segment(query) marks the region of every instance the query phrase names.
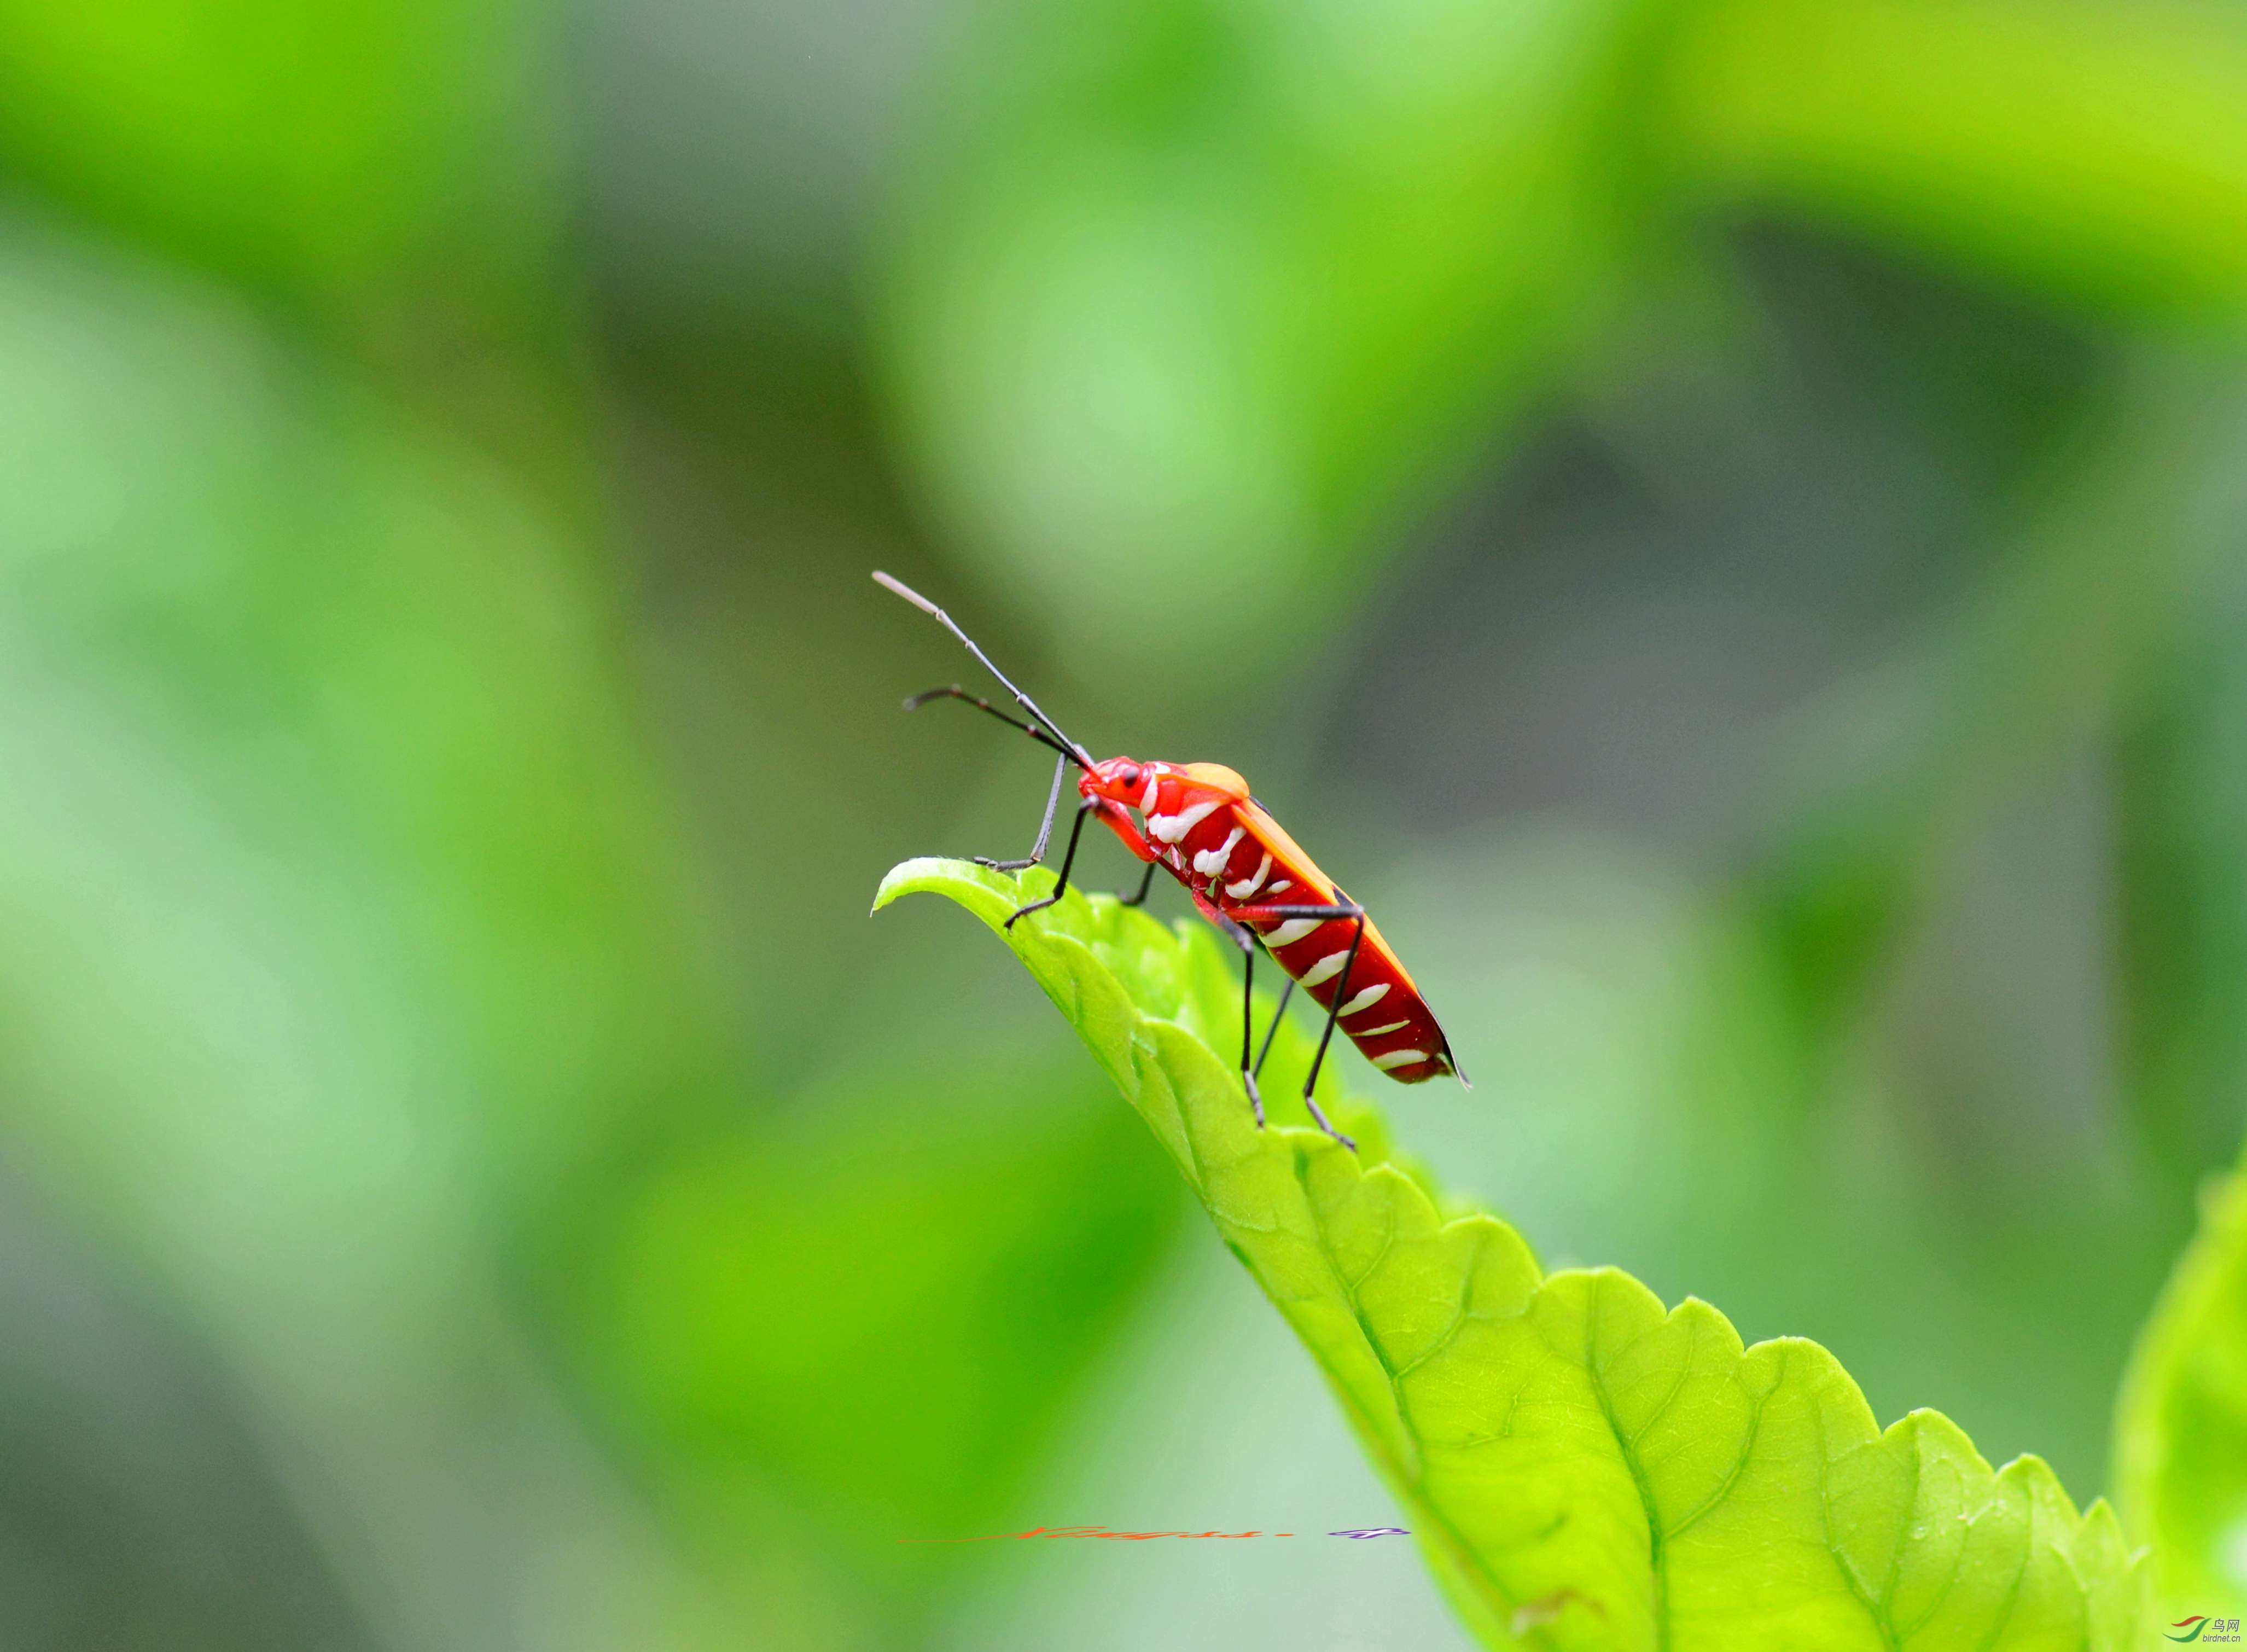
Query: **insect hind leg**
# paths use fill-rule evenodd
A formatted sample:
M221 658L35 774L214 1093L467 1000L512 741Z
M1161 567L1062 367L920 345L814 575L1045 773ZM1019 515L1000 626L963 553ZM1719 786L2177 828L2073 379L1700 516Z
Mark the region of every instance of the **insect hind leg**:
M1304 1084L1302 1100L1311 1118L1328 1134L1354 1152L1357 1149L1355 1140L1341 1132L1326 1118L1313 1093L1338 1020L1340 1007L1347 1000L1349 985L1364 932L1364 910L1360 905L1348 901L1328 905L1287 904L1236 909L1238 915L1262 918L1314 918L1353 920L1352 939L1328 1005L1320 1041Z
M1339 1131L1324 1115L1310 1091L1307 1089L1302 1097L1303 1102L1314 1122L1326 1133L1354 1153L1358 1150L1355 1139Z
M1268 1055L1278 1028L1283 1020L1287 1006L1295 987L1295 981L1291 978L1286 980L1271 1022L1258 1052L1253 1072L1259 1076Z

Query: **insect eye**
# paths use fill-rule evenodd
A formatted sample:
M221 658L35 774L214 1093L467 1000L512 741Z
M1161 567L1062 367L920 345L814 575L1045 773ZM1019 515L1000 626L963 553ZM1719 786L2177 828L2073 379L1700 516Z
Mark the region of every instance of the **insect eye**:
M1128 765L1117 771L1117 783L1127 788L1137 786L1142 779L1142 770L1137 765Z

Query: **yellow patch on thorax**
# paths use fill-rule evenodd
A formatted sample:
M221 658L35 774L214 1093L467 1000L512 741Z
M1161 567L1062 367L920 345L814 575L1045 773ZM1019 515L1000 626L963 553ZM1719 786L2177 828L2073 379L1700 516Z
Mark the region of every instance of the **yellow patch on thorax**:
M1197 785L1205 786L1225 793L1233 801L1246 800L1250 795L1246 781L1237 771L1219 763L1196 762L1178 766L1176 771Z

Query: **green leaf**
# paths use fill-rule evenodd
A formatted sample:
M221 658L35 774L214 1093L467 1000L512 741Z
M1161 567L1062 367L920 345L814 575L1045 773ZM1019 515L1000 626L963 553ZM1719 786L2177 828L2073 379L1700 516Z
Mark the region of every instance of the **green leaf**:
M1444 1217L1424 1173L1394 1158L1376 1114L1344 1104L1361 1156L1304 1127L1255 1129L1229 1051L1239 1002L1219 942L1197 925L1171 929L1107 898L1075 894L1016 926L1008 942L1171 1155L1231 1246L1317 1360L1463 1618L1492 1646L1547 1649L2120 1649L2141 1643L2144 1572L2103 1503L2080 1515L2043 1461L2025 1457L1994 1472L1956 1426L1935 1412L1916 1411L1882 1433L1853 1380L1815 1343L1782 1338L1746 1348L1722 1314L1695 1300L1668 1311L1638 1282L1612 1268L1543 1273L1519 1232L1485 1212ZM910 891L944 893L998 930L1019 900L1052 887L1042 870L1017 880L960 863L923 859L899 865L882 884L876 909ZM1294 1033L1267 1091L1285 1095L1306 1039Z
M2247 1613L2247 1181L2235 1175L2212 1185L2203 1198L2202 1230L2178 1265L2134 1351L2118 1409L2114 1482L2132 1531L2156 1545L2151 1582L2156 1600L2181 1613Z

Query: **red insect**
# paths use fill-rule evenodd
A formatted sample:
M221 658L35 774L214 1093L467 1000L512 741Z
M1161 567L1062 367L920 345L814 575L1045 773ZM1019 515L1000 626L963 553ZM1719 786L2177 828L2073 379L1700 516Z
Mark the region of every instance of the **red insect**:
M1241 775L1220 764L1144 762L1121 756L1098 761L1062 731L942 610L891 577L876 570L873 579L941 622L1005 687L1031 720L1022 722L953 684L914 695L905 702L909 710L941 697L961 700L1005 721L1059 754L1042 823L1029 857L1007 862L976 857L980 864L1013 872L1039 863L1046 852L1068 766L1077 765L1081 798L1053 895L1016 908L1006 925L1058 901L1068 884L1084 821L1097 816L1147 867L1137 892L1121 898L1127 905L1144 903L1158 865L1184 884L1198 910L1241 948L1246 959L1240 1073L1259 1125L1265 1120L1257 1078L1290 993L1300 984L1328 1013L1302 1099L1319 1126L1353 1149L1356 1143L1332 1128L1311 1093L1337 1025L1379 1069L1402 1082L1417 1082L1448 1072L1467 1083L1440 1026L1404 966L1360 906L1340 891L1253 797ZM1260 1048L1253 1048L1251 993L1255 958L1260 947L1290 978Z

